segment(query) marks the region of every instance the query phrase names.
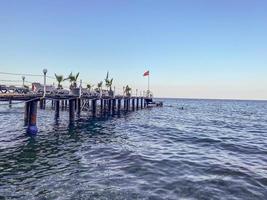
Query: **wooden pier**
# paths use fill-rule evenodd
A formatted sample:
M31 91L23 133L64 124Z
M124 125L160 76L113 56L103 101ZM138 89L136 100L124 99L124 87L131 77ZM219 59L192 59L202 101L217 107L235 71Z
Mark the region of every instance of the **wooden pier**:
M80 96L72 95L55 95L47 94L44 96L40 94L16 94L8 93L6 94L0 94L0 101L8 102L9 106L14 102L20 101L25 104L24 119L24 123L27 128L27 133L34 135L38 133L37 122L37 114L38 106L40 110L41 109L46 109L47 106L46 101L52 101L51 106L55 113L56 118L60 117L60 110L68 110L69 114L69 122L72 123L74 122L76 117L80 116L81 112L85 112L90 116L95 117L100 116L111 115L109 116L119 115L123 112L133 111L145 108L147 106L147 102L151 100L144 97L138 97L116 96L112 97L108 96L101 96L103 97L96 96L78 95Z
M55 114L55 118L60 118L60 111L68 110L69 114L69 123L73 123L76 117L79 117L83 111L89 116L95 117L100 116L110 116L119 115L123 112L137 111L137 110L153 106L162 106L162 102L153 102L151 93L148 86L147 94L143 96L138 96L138 90L136 90L136 96L132 96L131 88L129 86L123 87L123 95L115 95L115 86L113 91L112 86L113 78L109 79L109 72L106 76L105 81L106 90L101 89L103 81L97 84L97 88L93 91L89 89L93 87L88 83L86 88L82 88L82 80L80 80L80 86L77 85L77 81L79 74L74 75L71 72L67 79L63 79L63 76L59 76L55 75L58 82L58 87L56 88L52 85L47 85L47 69L43 69L44 84L42 85L38 82L33 82L31 87L25 87L24 83L25 81L24 73L22 77L23 83L23 87L0 85L0 101L5 101L10 108L13 103L24 103L25 107L24 116L24 123L27 128L27 133L34 135L38 133L37 122L37 109L47 109L47 101L51 101L51 107ZM70 80L70 86L68 90L64 89L60 83L65 80ZM20 74L4 73L5 74L19 75ZM38 75L30 75L33 76L40 76Z

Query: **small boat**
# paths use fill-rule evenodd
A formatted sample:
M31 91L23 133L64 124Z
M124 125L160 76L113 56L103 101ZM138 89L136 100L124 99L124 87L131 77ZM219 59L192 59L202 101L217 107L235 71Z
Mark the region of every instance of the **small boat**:
M163 106L163 102L161 101L153 101L153 99L151 98L146 98L145 100L147 107L162 107Z

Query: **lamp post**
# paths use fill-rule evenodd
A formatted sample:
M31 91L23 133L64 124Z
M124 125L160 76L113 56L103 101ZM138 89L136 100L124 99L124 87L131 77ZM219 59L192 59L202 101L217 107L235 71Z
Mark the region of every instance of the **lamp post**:
M24 88L25 82L25 76L22 76L23 86Z
M44 79L44 88L43 92L44 91L43 95L45 98L46 92L46 79L47 69L43 69Z
M79 98L81 98L82 92L82 80L80 80L79 94Z

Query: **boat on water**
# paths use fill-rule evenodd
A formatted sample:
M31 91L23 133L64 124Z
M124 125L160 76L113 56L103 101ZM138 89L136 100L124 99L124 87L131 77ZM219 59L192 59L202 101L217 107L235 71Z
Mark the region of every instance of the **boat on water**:
M163 102L161 101L154 101L153 98L153 93L152 95L151 91L147 91L147 94L145 100L147 107L161 107L163 106Z

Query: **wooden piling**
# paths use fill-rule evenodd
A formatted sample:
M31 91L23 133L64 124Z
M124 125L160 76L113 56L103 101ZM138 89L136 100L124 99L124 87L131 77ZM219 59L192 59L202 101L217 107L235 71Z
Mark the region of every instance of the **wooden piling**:
M47 108L46 107L46 99L45 98L41 99L43 100L43 109Z
M117 113L120 114L121 106L121 99L118 99Z
M79 97L77 100L77 112L79 116L81 112L81 99Z
M126 110L129 111L130 99L128 97L126 104Z
M12 106L12 99L10 97L9 102L9 108L13 107Z
M136 99L132 98L132 111L136 110L135 109L135 100Z
M116 100L114 97L112 100L112 115L116 115L115 114Z
M70 123L74 122L75 118L75 99L70 99L69 102L69 121Z
M100 100L100 111L102 114L103 110L103 102L104 104L102 97Z
M43 109L43 99L40 99L39 104L39 108L42 109Z
M125 111L127 106L126 104L128 103L126 103L127 101L124 97L123 102L123 106Z
M55 118L58 118L59 116L60 104L60 100L55 100Z
M67 109L68 105L68 100L65 100L65 109Z
M27 133L33 135L37 134L38 130L37 125L36 127L37 115L37 107L38 101L32 101L30 102L29 117L29 121L27 131Z
M29 102L25 102L24 111L24 126L28 126L29 124L29 118L30 104Z
M98 100L94 99L92 101L92 114L94 118L96 115L96 101Z
M74 107L76 112L77 108L77 99L73 100L75 101L75 106Z
M138 111L139 107L139 98L137 96L136 103L136 108Z
M108 98L108 114L111 114L111 103L112 103L110 98L109 100Z
M65 105L63 104L65 104L65 100L61 100L61 110L64 110L65 109Z
M107 109L107 100L105 98L103 104L104 102L104 113L106 113Z

